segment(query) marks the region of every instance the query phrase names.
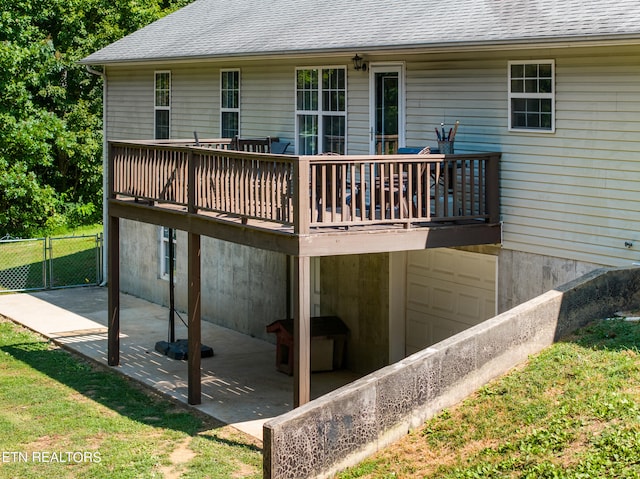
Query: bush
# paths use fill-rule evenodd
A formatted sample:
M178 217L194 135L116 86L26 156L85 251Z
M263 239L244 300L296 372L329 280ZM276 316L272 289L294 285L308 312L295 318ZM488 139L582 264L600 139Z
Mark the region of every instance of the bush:
M17 163L7 168L0 167L0 235L10 234L19 237L28 237L37 236L44 231L57 226L65 221L57 211L58 203L55 192L51 187L40 184L34 172L27 171L26 166L21 163Z

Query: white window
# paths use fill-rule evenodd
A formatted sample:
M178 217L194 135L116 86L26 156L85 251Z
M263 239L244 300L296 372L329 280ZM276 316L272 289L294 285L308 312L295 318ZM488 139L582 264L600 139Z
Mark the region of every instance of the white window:
M155 90L154 113L154 139L166 139L170 138L170 121L171 99L171 73L168 71L159 71L155 73Z
M160 263L160 277L165 280L169 280L169 270L170 266L169 253L169 241L170 231L172 232L173 252L172 264L174 273L174 280L175 282L176 260L176 238L175 229L172 230L166 227L160 227L160 249L159 253Z
M240 70L222 70L220 83L221 91L220 109L221 115L220 123L221 127L221 138L232 138L239 134L240 95Z
M542 60L538 61L509 61L509 130L528 131L555 132L555 64L553 60Z
M311 155L330 152L340 154L345 154L346 136L346 70L343 66L338 68L300 68L296 70L296 121L297 153L304 155Z

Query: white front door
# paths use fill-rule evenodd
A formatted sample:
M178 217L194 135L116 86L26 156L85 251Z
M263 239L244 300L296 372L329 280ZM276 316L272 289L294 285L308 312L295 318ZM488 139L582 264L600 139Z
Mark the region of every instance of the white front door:
M397 152L397 148L404 145L404 106L405 102L404 93L404 68L402 64L372 64L369 71L370 93L370 154L393 154Z

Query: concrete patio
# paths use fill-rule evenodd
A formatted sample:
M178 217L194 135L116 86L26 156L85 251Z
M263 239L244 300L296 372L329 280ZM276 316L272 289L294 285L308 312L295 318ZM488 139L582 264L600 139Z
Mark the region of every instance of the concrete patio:
M215 357L202 359L202 404L194 407L211 416L261 440L263 422L293 409L293 378L277 371L275 365L275 345L213 324L202 320L202 342L214 349ZM92 360L107 365L107 288L88 287L17 294L0 295L0 314L13 320ZM114 370L187 404L187 362L168 358L154 350L156 341L168 340L168 308L129 295L121 294L121 365ZM311 374L311 398L316 398L358 378L353 372L339 371ZM186 338L186 327L176 316L176 338Z

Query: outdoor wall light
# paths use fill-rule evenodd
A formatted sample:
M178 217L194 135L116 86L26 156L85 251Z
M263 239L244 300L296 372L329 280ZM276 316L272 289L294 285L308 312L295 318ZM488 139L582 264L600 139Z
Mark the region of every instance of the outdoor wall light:
M354 65L354 69L357 71L366 71L367 69L367 64L362 60L364 59L357 54L352 58L352 60Z

